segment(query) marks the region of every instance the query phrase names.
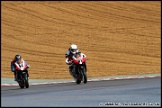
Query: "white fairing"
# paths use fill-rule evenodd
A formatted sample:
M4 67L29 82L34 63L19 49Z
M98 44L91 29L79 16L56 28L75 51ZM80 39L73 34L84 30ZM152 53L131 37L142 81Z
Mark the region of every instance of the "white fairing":
M79 64L82 64L82 60L79 60Z
M15 64L20 70L24 70L25 68L25 64L24 59L21 64L18 64L16 61Z
M82 53L81 54L82 57L86 58L86 55Z
M79 58L76 58L74 55L73 58L74 59L79 61L79 64L82 64L82 58L86 58L86 55L82 53L81 53Z

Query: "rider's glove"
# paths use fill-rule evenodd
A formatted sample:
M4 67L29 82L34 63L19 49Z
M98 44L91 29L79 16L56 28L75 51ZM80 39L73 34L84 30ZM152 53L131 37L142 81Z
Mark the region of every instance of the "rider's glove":
M72 62L72 60L70 60L69 63L70 65Z
M30 66L31 65L27 65L28 69Z

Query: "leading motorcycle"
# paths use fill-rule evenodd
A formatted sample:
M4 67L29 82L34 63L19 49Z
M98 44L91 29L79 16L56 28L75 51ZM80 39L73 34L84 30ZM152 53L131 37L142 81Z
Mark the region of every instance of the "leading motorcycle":
M28 67L24 60L20 63L16 62L15 63L16 69L17 81L20 87L21 88L25 88L23 87L29 88L29 84L27 75L27 71Z
M73 72L73 76L77 84L80 84L82 80L84 82L82 83L87 83L87 77L86 70L87 72L86 63L86 58L82 55L78 53L78 55L77 53L74 57L73 55L73 67L74 65Z

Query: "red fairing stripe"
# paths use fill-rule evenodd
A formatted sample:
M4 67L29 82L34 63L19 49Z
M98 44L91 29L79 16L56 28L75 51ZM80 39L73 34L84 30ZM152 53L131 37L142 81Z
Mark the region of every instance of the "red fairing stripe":
M16 70L20 70L20 69L17 63L15 63L16 67Z
M74 63L77 64L79 64L78 59L74 59ZM86 58L82 58L82 61L83 63L86 62Z
M24 71L27 67L27 63L26 65L24 61L23 60ZM18 64L14 64L16 65L16 70L20 70L20 66L19 68Z
M20 70L21 69L17 66L16 65L16 70Z
M79 62L75 59L74 58L74 63L77 64L79 64Z
M82 58L82 59L83 64L86 60L86 58Z

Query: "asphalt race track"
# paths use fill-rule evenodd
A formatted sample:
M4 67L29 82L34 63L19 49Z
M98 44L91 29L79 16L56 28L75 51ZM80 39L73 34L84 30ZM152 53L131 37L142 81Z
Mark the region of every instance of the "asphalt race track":
M86 84L81 83L80 85L75 84L74 82L70 83L60 84L35 85L30 86L28 89L20 89L19 86L7 87L1 87L1 106L4 107L8 106L11 107L31 107L29 106L38 107L46 107L67 106L67 107L74 106L78 106L82 107L86 106L89 107L93 106L97 107L102 106L110 106L110 107L114 105L117 106L141 106L161 106L161 78L143 78L139 79L131 79L104 81L93 81L89 82Z

